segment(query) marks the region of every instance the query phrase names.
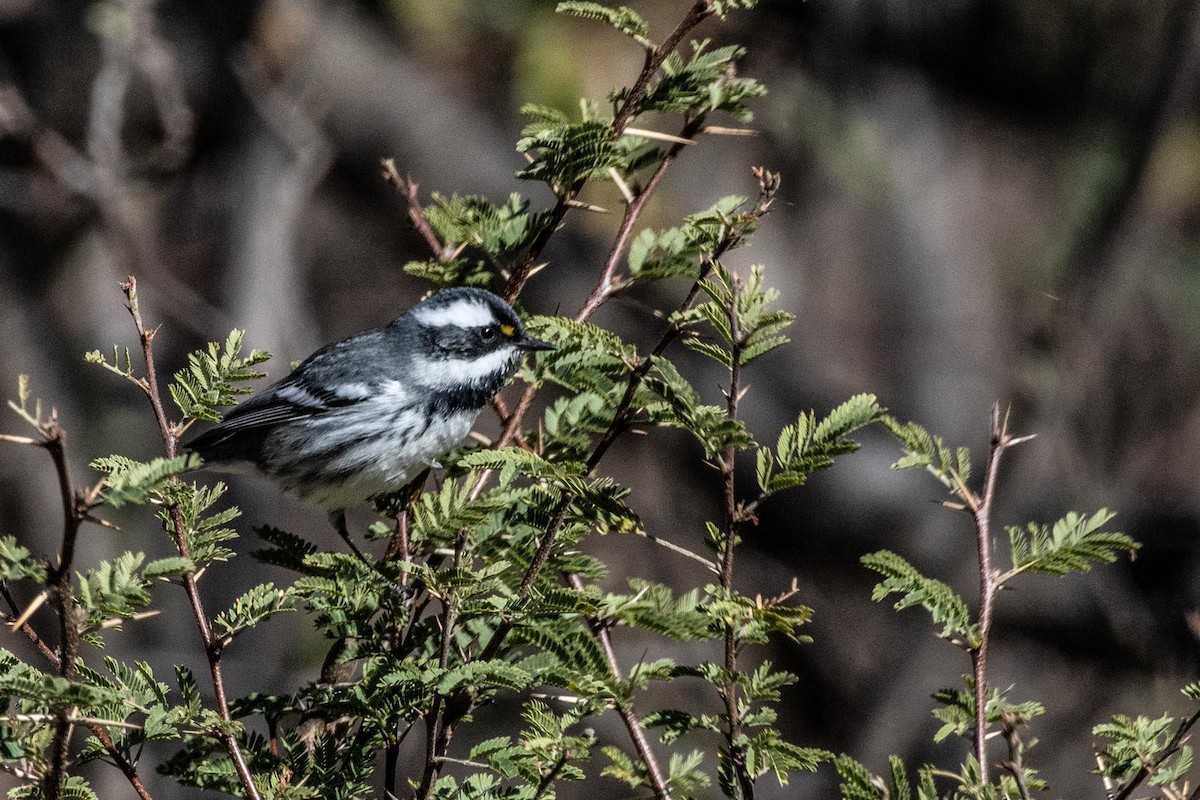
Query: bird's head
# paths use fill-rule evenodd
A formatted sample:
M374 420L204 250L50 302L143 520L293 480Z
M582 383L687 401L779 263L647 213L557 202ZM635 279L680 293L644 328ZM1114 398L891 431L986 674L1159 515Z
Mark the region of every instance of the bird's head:
M452 390L459 386L474 389L494 386L497 390L512 373L523 354L534 351L553 350L555 346L528 335L522 323L510 305L497 295L482 289L460 287L441 290L415 306L396 322L410 325L416 336L418 351L413 361L413 379L422 385L441 390Z

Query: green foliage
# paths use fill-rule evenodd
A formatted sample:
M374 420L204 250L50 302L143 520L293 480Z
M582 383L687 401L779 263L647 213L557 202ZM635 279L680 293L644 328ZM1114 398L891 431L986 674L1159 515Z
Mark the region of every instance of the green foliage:
M38 583L43 583L46 579L46 568L44 564L34 559L28 549L18 544L15 537L9 536L0 537L0 581L31 580Z
M1030 522L1024 529L1016 526L1007 526L1011 548L1013 569L1004 576L1005 580L1022 572L1034 572L1052 575L1065 575L1071 572L1089 572L1093 561L1108 563L1116 561L1120 554L1135 551L1140 545L1124 533L1100 531L1115 515L1105 508L1089 516L1070 512L1051 527Z
M748 365L761 356L787 343L788 339L780 333L794 319L790 313L767 308L778 299L778 291L764 286L762 266L753 266L745 282L725 269L719 262L714 262L710 275L699 284L709 299L676 316L676 324L691 326L704 321L717 335L719 342L705 341L694 331L684 342L686 346L717 361L730 370L735 363L740 367Z
M696 278L700 276L701 262L739 246L754 231L760 214L746 207L747 199L741 196L732 195L723 198L707 210L688 216L681 226L658 231L646 228L629 244L628 263L631 277L636 280L646 281L681 275Z
M709 40L691 42L691 56L686 58L675 51L664 60L657 82L641 102L640 111L701 114L724 112L747 124L753 119L753 114L745 104L747 100L763 96L767 89L753 79L736 76L736 63L746 53L743 47L732 45L709 50ZM625 100L625 95L618 92L618 99Z
M559 2L555 12L604 22L645 47L652 47L653 43L649 39L649 26L637 13L625 6L614 9L595 2L580 2L573 0L569 2Z
M430 261L407 263L403 269L410 274L428 279L442 287L462 285L487 286L493 281L498 270L504 268L522 252L547 223L546 215L530 211L530 202L514 192L503 205L497 206L483 197L451 195L447 197L435 192L432 196L432 203L425 208L426 219L442 243L444 257ZM468 247L485 254L487 258L445 257L445 254L458 254Z
M533 160L528 166L517 173L519 178L544 182L554 187L570 187L579 181L607 177L607 169L621 167L621 151L618 147L609 122L599 119L586 119L574 123L563 120L552 120L539 115L532 117L517 144L518 151L530 154ZM522 111L528 115L534 110L527 107Z
M120 455L115 455L94 459L89 466L104 475L104 489L101 496L107 505L116 508L129 504L143 505L154 499L163 499L167 483L174 477L200 464L200 458L192 453L172 458L156 458L146 463L136 461Z
M188 669L177 666L175 688L157 679L146 662L100 658L90 647L60 671L54 653L40 668L0 649L0 768L21 778L16 797L39 797L60 714L103 734L71 740L70 765L99 760L138 764L145 750L181 785L234 796L247 795L229 752L234 741L262 797L278 800L380 796L380 765L422 736L426 760L411 776L411 794L444 800L553 798L560 782L613 777L641 796L722 794L744 800L748 787L769 774L781 784L832 759L845 800L1013 799L1046 788L1035 770L1019 763L1030 747L1017 736L1044 710L1037 701L1016 702L984 680L985 720L1010 748L1003 776L988 776L996 762L967 756L951 769L925 765L912 772L894 755L878 777L853 759L785 741L779 729L782 694L798 677L750 654L774 638L802 644L813 610L797 600L798 583L774 597L743 592L736 547L751 530L759 503L859 449L854 434L879 421L905 450L895 468L926 468L961 502L945 504L977 512L969 451L886 415L873 394L856 394L822 418L805 411L763 447L737 412L748 384L742 372L784 344L791 319L758 265L736 273L722 259L747 242L774 201L779 175L757 169L758 197L729 196L672 226L639 231L641 205L630 205L614 254L628 243L627 274L606 273L596 291L604 300L636 283L683 276L695 287L654 313L667 324L657 343L639 349L599 325L558 315L528 318L529 332L557 344L520 371L543 413L507 427L502 446L465 445L449 455L420 496L379 498L361 553L326 552L315 542L272 526L257 527L260 560L290 570L291 579L228 589L233 603L216 615L198 608L220 575L195 583L229 557L239 510L221 504L225 485L202 486L179 478L197 462L189 457L135 461L119 453L91 462L103 479L98 493L80 492L75 523L89 522L90 502L149 507L184 555L152 560L131 551L57 575L13 537L0 537L0 582L50 602L83 642L102 647L101 634L155 611L154 583L184 584L200 614L208 667L228 648L251 648L262 625L281 612L300 613L331 646L324 664L307 684L232 697L224 719ZM614 91L606 104L582 99L577 116L530 104L518 148L531 161L518 177L546 183L556 196L548 210L515 193L498 205L482 197L434 194L423 212L439 252L404 269L441 286L495 286L539 267L546 244L590 180L616 180L627 199L645 199L646 175L668 156L653 132L625 126L647 113L678 115L690 137L717 111L748 122L748 102L766 90L737 71L744 49L694 41L686 53L664 53L641 16L628 8L569 0L557 12L605 23L646 48L647 67L634 86ZM665 427L687 431L719 474L721 512L694 530L649 532L636 511L638 496L601 472L608 446L633 428L653 438ZM1182 738L1198 719L1119 717L1097 728L1102 774L1131 786L1142 776L1180 797L1193 754ZM1052 526L1008 527L1014 568L995 577L1001 584L1026 571L1062 576L1138 547L1127 535L1105 531L1111 513L1070 514ZM169 389L182 418L155 420L178 435L194 420L214 420L248 390L266 353L243 354L241 331L192 354ZM862 558L881 577L872 599L897 596L896 609L922 605L945 637L979 656L987 634L948 583L922 574L901 556L885 549ZM609 574L596 535L636 533L716 575L707 586ZM935 694L936 741L976 737L974 677ZM680 368L676 340L727 370L724 402L710 405ZM521 721L513 734L480 741L469 726L489 704ZM46 417L22 376L13 408L50 442L58 421ZM630 743L597 748L589 725L609 715L633 729ZM147 391L128 350L85 356ZM753 0L712 0L686 12L692 22L754 6ZM757 488L742 498L743 483L736 452L755 449ZM661 639L698 643L668 658L651 656ZM87 783L72 773L64 797L95 797ZM645 641L645 655L630 666L624 646ZM56 579L70 574L73 594L64 602ZM711 560L691 552L701 541L719 555ZM646 750L639 726L665 746ZM142 331L131 281L130 309ZM1184 692L1200 700L1200 684Z
M1092 734L1108 741L1098 754L1098 773L1112 780L1127 781L1144 768L1148 771L1148 783L1153 786L1170 786L1186 774L1192 765L1193 751L1189 745L1181 743L1176 735L1176 720L1167 715L1153 719L1143 716L1132 718L1122 715L1115 715L1110 722L1096 725Z
M253 366L269 360L270 354L260 350L252 350L246 357L241 356L243 332L235 329L231 331L222 345L211 343L205 349L189 354L187 368L176 373L174 382L169 387L172 398L185 418L215 422L221 419L221 409L234 404L239 396L249 394L251 389L241 384L264 377L263 373L254 370Z
M891 416L885 416L881 419L882 425L901 442L906 454L892 465L893 469L923 468L928 470L953 493L959 494L969 481L971 472L970 451L962 446L953 450L947 446L941 438L933 435L915 422L901 423Z
M190 572L196 568L191 560L175 557L156 560L144 565L145 554L125 552L110 561L102 561L96 568L78 576L78 592L76 601L83 614L81 633L86 641L98 647L103 646L98 631L107 628L119 628L121 619L130 619L151 603L150 587L154 581Z
M913 800L914 796L912 785L901 760L895 756L888 756L888 774L879 777L873 776L865 766L846 755L839 755L833 761L841 781L839 789L843 800ZM927 767L919 772L915 800L937 800L938 796L931 770Z
M222 544L238 537L236 531L227 526L241 515L239 509L232 506L216 512L208 512L226 492L226 485L219 482L207 487L182 483L169 484L163 494L162 499L167 505L157 513L165 528L173 531L177 515L190 558L198 564L214 561L228 560L234 553Z
M65 800L99 800L89 783L83 778L75 775L68 775L60 796ZM8 793L9 800L41 800L44 796L39 787L35 786L26 786L13 789Z
M760 448L757 455L757 476L759 487L765 495L804 484L810 474L832 466L834 457L856 451L860 445L848 438L850 434L881 419L883 412L872 394L860 394L849 399L818 423L814 412L802 413L795 424L787 426L781 431L775 450Z
M975 719L974 681L968 676L964 678L967 690L944 689L934 693L933 699L941 705L933 710L933 716L944 724L933 737L934 742L941 742L951 735L968 738ZM1045 713L1044 707L1036 701L1013 703L1006 698L1013 687L1004 690L992 689L984 710L987 721L995 723L1005 722L1011 725L1025 725L1031 720Z
M232 607L218 615L214 620L215 627L221 631L223 640L227 642L280 612L294 610L296 599L294 590L276 588L273 583L266 583L253 588L235 600Z
M697 392L680 374L671 362L655 356L652 360L654 369L643 383L647 389L662 398L661 402L650 403L645 409L648 419L655 424L687 430L699 441L708 458L714 458L730 447L740 450L755 446L754 440L742 421L730 418L721 407L702 404Z
M898 611L918 604L929 612L935 625L943 626L938 636L957 641L967 647L976 647L979 640L979 631L964 601L946 584L938 580L925 577L903 558L891 551L883 550L862 557L861 561L867 567L883 576L885 580L876 585L872 593L872 600L878 602L893 594L899 594L900 598L894 606Z

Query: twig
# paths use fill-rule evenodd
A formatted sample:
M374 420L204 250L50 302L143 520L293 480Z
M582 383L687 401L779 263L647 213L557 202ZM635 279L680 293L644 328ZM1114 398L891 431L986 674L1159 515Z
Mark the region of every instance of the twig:
M445 247L431 227L420 202L418 193L419 185L409 176L404 178L399 174L393 158L383 158L381 162L383 178L399 192L406 199L408 216L415 228L422 237L437 260L446 260L447 254Z
M47 571L46 584L52 606L59 623L58 672L64 680L75 677L79 640L79 630L72 588L72 573L75 548L79 529L86 512L86 506L72 487L65 452L66 433L59 424L56 413L52 411L50 418L41 428L45 441L44 445L51 457L57 474L63 514L62 542L57 565ZM73 725L68 708L55 709L56 724L50 762L44 781L44 792L49 800L57 800L62 797L66 776L66 764Z
M636 112L649 87L651 80L669 54L675 50L686 35L696 26L715 13L710 0L698 0L663 43L647 49L644 64L622 104L615 114L611 126L613 137L618 138L625 133L627 125ZM586 176L560 193L558 202L549 214L545 223L523 258L514 266L504 293L505 299L511 302L519 295L550 238L558 227L587 181Z
M1002 732L1008 746L1008 760L999 765L1012 775L1017 784L1022 800L1031 800L1030 792L1025 779L1025 769L1023 759L1024 746L1020 739L1016 726L1013 721L1005 719Z
M145 391L161 433L167 458L173 458L177 455L178 441L174 426L169 422L162 404L157 378L152 343L158 328L146 329L138 305L136 279L131 275L122 285L141 345L146 366ZM182 583L191 607L208 663L214 690L217 713L223 722L232 723L223 677L221 660L222 644L220 637L215 636L198 590L195 573L188 573L182 576ZM229 755L247 796L253 800L261 800L248 765L234 734L224 730L215 735L223 744ZM190 558L186 530L181 511L177 505L169 509L173 536L180 557Z
M975 755L979 765L982 781L987 782L989 768L986 753L987 725L986 711L987 695L987 664L988 646L995 598L1001 584L998 573L991 566L991 520L999 466L1002 455L1008 448L1029 440L1030 436L1014 437L1008 432L1009 414L1001 415L999 401L993 405L991 416L990 454L981 496L976 495L964 486L959 491L974 519L976 525L980 586L979 643L970 650L975 688Z
M616 708L640 758L646 767L648 780L657 800L670 800L669 785L630 700L616 703ZM625 680L621 671L609 630L602 620L590 617L588 626L605 653L611 674L619 685ZM567 581L576 592L584 592L583 580L578 575L570 574Z
M727 591L732 591L736 544L742 520L737 504L735 478L736 446L730 445L720 463L722 476L725 523L725 531L720 574L720 586ZM725 705L727 720L726 740L737 783L734 792L734 800L754 800L754 783L747 766L745 748L738 743L742 736L743 726L738 699L738 684L731 678L725 681L720 693ZM730 384L726 393L727 399L726 415L731 420L737 420L739 401L743 394L740 385L742 338L738 314L740 282L736 277L731 282L731 291L728 310L729 315L731 348L730 359ZM724 669L730 677L738 671L737 656L740 643L736 623L726 625L724 640Z
M421 784L417 794L423 800L429 800L433 795L433 788L440 771L442 763L441 758L446 752L456 719L443 722L450 698L439 694L435 697L433 708L427 722L426 762ZM450 648L454 640L453 628L457 620L457 615L452 596L448 596L443 600L442 633L438 662L439 668L444 670L449 662Z
M134 764L119 750L105 728L100 723L86 722L84 723L105 749L114 764L124 775L141 800L154 800L142 782ZM28 622L23 622L17 629L25 634L44 657L58 670L60 664L60 657L40 636ZM14 617L18 615L18 606L6 587L0 584L0 595L9 607Z
M1189 730L1200 721L1200 711L1196 711L1193 715L1181 722L1175 733L1164 749L1153 759L1141 766L1138 771L1116 794L1111 796L1111 800L1126 800L1140 784L1148 778L1158 766L1179 750L1180 746ZM1200 796L1200 787L1191 797Z
M552 768L542 776L532 800L540 800L553 784L555 779L565 766L568 760L569 752L564 752L556 761Z
M684 144L676 143L667 151L644 188L633 199L628 202L618 231L601 272L600 278L575 317L576 322L586 321L604 301L610 297L613 290L615 271L627 248L634 229L650 198L654 193L667 170L684 148ZM703 124L704 115L685 122L678 138L687 142Z

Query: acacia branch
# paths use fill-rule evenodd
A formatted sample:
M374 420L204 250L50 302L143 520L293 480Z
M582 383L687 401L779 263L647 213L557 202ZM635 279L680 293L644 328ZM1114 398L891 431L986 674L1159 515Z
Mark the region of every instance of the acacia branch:
M989 769L986 754L987 722L986 714L987 692L987 664L988 646L995 599L1001 585L999 573L991 566L991 520L1000 461L1003 454L1007 449L1031 437L1012 437L1008 429L1009 416L1007 411L1002 418L999 403L993 405L991 416L990 453L982 493L977 497L964 487L963 495L968 504L976 525L980 588L979 643L970 650L975 688L975 755L979 764L981 779L987 783Z
M736 446L730 444L720 464L723 482L723 498L725 522L725 532L720 572L720 584L724 590L732 592L736 544L743 517L739 513L736 496L735 476ZM738 744L743 732L743 723L739 703L738 684L730 677L724 684L720 692L726 709L727 721L726 740L737 783L734 794L735 800L754 800L754 783L747 766L745 748ZM727 400L726 416L731 420L737 420L739 402L742 395L740 379L743 343L738 312L740 282L735 278L731 281L728 314L730 329L730 384L726 394ZM738 670L737 656L740 645L738 625L730 622L726 627L724 639L724 668L731 677Z
M613 140L618 139L624 134L629 121L640 111L641 103L649 89L650 83L665 59L675 50L686 35L700 23L715 13L711 0L697 0L670 35L660 44L647 49L643 66L615 115L610 127ZM565 217L570 208L576 205L577 197L587 182L586 176L579 179L571 186L560 192L558 200L526 253L513 268L504 292L505 299L511 303L519 295L546 245Z
M1200 709L1181 723L1172 738L1164 749L1154 758L1143 764L1132 778L1113 795L1110 795L1111 800L1126 800L1140 784L1146 780L1165 760L1175 754L1180 748L1186 735L1195 724L1200 721ZM1197 797L1195 791L1191 797Z
M616 236L602 270L600 278L575 317L576 322L586 321L602 303L606 301L615 290L614 275L632 237L633 231L649 200L657 188L667 170L693 136L703 127L705 115L699 115L685 123L679 135L680 141L674 143L661 160L647 183L627 205Z
M175 458L178 448L176 428L169 422L162 404L157 378L152 342L158 328L146 329L138 305L136 279L131 275L122 285L140 342L146 366L145 391L159 427L167 458ZM220 637L214 635L199 592L194 573L189 572L182 576L182 583L191 607L208 663L213 686L217 713L223 722L232 723L222 671L221 656L223 647ZM253 800L262 800L235 734L223 729L216 734L230 757L246 795ZM181 511L177 505L170 508L171 532L181 558L190 558L186 528Z
M99 722L88 721L84 723L106 751L116 767L121 771L141 800L153 800L152 796L145 787L134 765L117 747L108 732ZM46 643L29 622L25 620L18 628L57 671L60 665L60 659L57 653ZM8 589L0 583L0 595L7 604L14 619L19 619L21 615L20 609Z
M434 699L434 703L427 721L427 733L425 765L421 784L417 794L423 800L429 800L433 795L434 785L440 773L446 751L457 719L446 719L447 709L451 702L451 697L439 694ZM443 600L442 631L438 660L438 665L441 670L445 670L449 662L450 649L454 639L453 628L457 620L457 612L454 606L452 595Z
M1020 739L1016 724L1011 719L1005 719L1003 727L1003 735L1008 746L1008 760L1001 763L1001 767L1012 775L1017 784L1021 800L1032 800L1029 788L1025 778L1025 770L1023 758L1024 746Z
M657 800L671 800L668 782L653 750L632 704L632 699L616 702L616 709L624 724L639 757L646 766L648 780ZM619 665L609 629L600 618L593 617L588 619L588 626L605 654L611 675L618 684L623 683L625 679ZM577 592L583 592L585 587L581 578L575 574L567 575L568 584Z
M393 158L383 158L381 162L383 178L405 198L408 216L414 227L424 240L437 261L447 260L447 251L428 221L418 195L419 184L409 176L405 177L400 175Z
M63 513L63 526L61 546L57 564L48 570L45 585L59 625L59 640L57 656L57 667L60 678L71 679L75 676L79 642L79 626L71 579L75 549L79 529L86 514L86 505L72 487L65 452L66 431L59 424L56 413L52 411L50 418L40 429L44 437L43 445L50 455L55 467ZM73 724L67 707L55 710L55 731L51 748L50 764L44 779L44 793L51 800L59 800L62 796L66 778L66 767Z

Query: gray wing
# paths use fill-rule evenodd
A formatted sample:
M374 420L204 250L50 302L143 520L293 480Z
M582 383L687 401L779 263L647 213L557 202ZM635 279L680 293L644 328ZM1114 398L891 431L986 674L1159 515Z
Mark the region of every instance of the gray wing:
M378 383L380 362L387 360L385 331L381 329L364 333L330 345L316 352L285 378L251 397L228 412L219 424L186 443L184 447L201 455L206 461L245 460L252 461L265 435L277 426L322 415L367 400L373 393L372 387Z

